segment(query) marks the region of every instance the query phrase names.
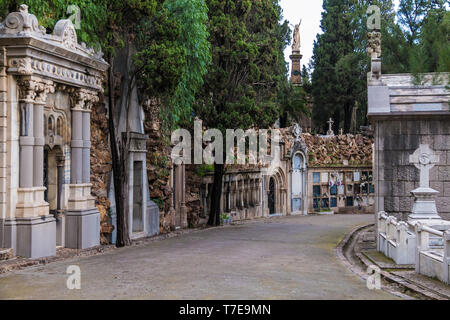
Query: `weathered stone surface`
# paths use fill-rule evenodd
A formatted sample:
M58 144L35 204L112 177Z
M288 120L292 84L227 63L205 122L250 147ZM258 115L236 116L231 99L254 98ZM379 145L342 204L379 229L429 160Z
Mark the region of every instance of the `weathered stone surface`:
M438 168L439 172L439 180L442 181L449 182L450 180L450 167L446 166L442 166Z
M404 182L393 182L392 185L392 195L397 197L406 195L405 194L405 186Z
M386 212L391 213L399 212L399 197L394 197L390 196L392 197L385 197L384 203L384 207Z
M430 183L430 187L435 190L440 192L440 194L443 194L444 192L443 182L437 181L431 181Z
M448 197L438 197L436 201L437 206L439 214L444 213L450 213L450 198Z
M444 192L443 195L449 197L450 197L450 182L444 182L443 184L444 188Z
M399 200L399 211L403 212L401 213L409 212L411 211L413 207L414 199L413 197L400 197Z
M410 167L408 166L399 166L397 169L397 180L402 181L408 181L410 176Z

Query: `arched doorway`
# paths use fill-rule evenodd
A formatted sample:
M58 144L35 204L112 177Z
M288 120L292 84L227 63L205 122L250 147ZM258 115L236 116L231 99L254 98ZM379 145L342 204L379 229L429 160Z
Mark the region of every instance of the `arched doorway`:
M56 146L52 149L47 145L44 150L44 165L43 167L44 171L43 175L44 181L44 186L46 189L44 193L44 197L45 201L49 203L49 207L50 213L55 215L61 213L63 208L62 200L62 196L64 180L64 158L63 153L60 146Z
M293 158L291 180L291 212L295 214L304 211L304 196L306 187L305 182L305 160L304 156L300 153L296 153Z
M275 210L275 180L272 176L269 181L269 185L268 202L269 214L271 214L271 215L276 213Z

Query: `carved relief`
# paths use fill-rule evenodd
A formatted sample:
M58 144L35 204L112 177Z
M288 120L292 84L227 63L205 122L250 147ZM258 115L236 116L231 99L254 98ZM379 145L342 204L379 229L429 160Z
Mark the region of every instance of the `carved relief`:
M51 77L56 80L59 79L84 85L102 90L102 85L103 79L100 73L93 73L90 75L85 74L77 71L54 65L54 64L43 61L35 60L29 57L23 58L12 58L9 62L10 72L14 72L16 70L18 74L25 75L29 75L36 73Z
M53 34L61 39L63 47L64 46L65 47L73 50L77 48L78 43L77 42L77 37L75 29L71 21L72 20L65 19L67 20L59 20L55 26Z
M381 57L381 33L376 31L374 31L368 33L368 45L369 45L368 49L368 53L372 59L376 59L380 57Z

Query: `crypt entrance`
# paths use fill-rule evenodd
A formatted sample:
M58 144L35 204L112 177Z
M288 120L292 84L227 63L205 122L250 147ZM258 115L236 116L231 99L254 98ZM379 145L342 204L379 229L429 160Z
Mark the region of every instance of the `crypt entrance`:
M272 177L271 176L269 183L268 202L269 213L270 215L274 215L276 213L275 210L275 179Z
M0 189L0 196L8 201L0 205L0 219L4 227L1 232L2 247L12 248L15 255L31 258L38 258L56 255L56 245L79 250L99 245L100 228L99 213L95 205L95 200L91 194L90 171L90 154L91 142L90 119L92 105L99 101L98 93L103 90L102 79L108 65L97 52L83 44L78 44L76 32L71 20L59 20L50 34L39 24L36 17L28 12L27 5L21 5L18 12L12 12L0 24L0 106L4 116L0 142L1 150L7 150L0 164L3 172L0 176L0 185L7 186Z

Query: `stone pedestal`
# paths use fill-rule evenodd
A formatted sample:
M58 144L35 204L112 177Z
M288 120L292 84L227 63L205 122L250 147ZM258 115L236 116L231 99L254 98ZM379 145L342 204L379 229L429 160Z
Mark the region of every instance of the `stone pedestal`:
M75 211L88 210L95 208L95 199L91 195L91 190L92 184L88 183L86 184L73 184L69 185L69 195L68 206L69 210Z
M15 228L16 237L21 240L16 242L16 246L14 251L15 255L34 259L56 255L56 222L53 216L45 216L41 217L16 218L14 223L10 223L10 227Z
M30 188L18 188L18 202L16 206L16 216L20 218L24 218L44 216L48 215L49 209L49 205L44 199L44 195L45 187L34 187Z
M295 86L301 86L302 84L301 71L301 60L303 56L301 55L300 50L295 50L297 51L293 51L292 56L291 54L290 58L292 62L291 79L291 83Z
M100 215L98 209L92 209L88 210L79 210L67 211L65 219L65 247L73 249L86 249L100 245Z
M436 219L440 220L441 218L438 213L435 200L434 198L439 192L430 188L425 188L421 187L410 192L414 195L415 199L413 208L412 213L409 217L409 221L416 220L431 220Z

